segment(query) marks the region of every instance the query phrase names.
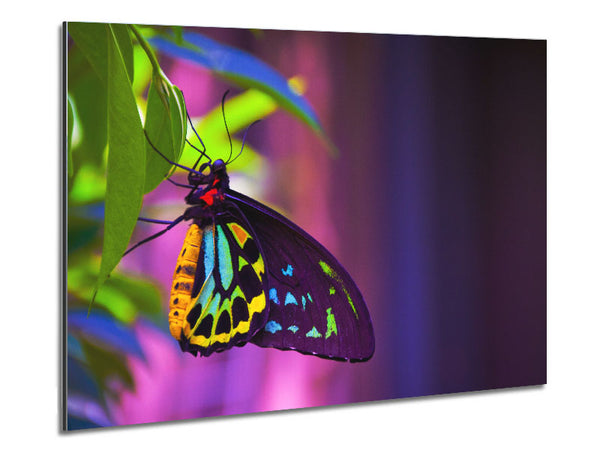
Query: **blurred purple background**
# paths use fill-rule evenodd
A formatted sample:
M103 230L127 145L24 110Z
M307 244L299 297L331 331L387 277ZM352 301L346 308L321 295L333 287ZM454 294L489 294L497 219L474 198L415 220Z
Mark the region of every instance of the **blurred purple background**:
M147 323L136 325L148 361L131 360L137 391L124 391L110 406L117 423L127 424L335 404L546 383L546 41L267 31L204 28L196 30L221 42L241 48L270 64L286 77L301 75L307 80L306 96L341 154L334 160L307 127L281 110L251 130L250 143L268 160L269 168L262 185L246 190L232 173L232 187L278 207L332 251L358 283L371 313L376 335L376 351L369 363L349 364L248 345L204 359L181 353L175 340ZM194 64L162 57L161 62L171 80L184 91L191 116L201 116L217 105L228 86ZM173 269L186 229L184 225L134 252L122 265L150 275L163 282L166 311ZM184 208L181 190L163 185L143 202L162 218L173 217ZM155 229L149 225L138 228L137 239L149 234Z

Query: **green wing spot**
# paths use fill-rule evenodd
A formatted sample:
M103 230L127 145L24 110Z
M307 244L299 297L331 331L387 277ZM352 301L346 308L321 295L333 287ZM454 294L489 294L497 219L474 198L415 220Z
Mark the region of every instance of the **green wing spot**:
M336 336L338 335L336 322L335 319L334 314L330 311L333 311L331 307L326 310L327 314L327 329L325 337L326 339L330 337L333 332Z
M346 288L343 283L342 279L339 276L327 263L323 261L318 261L324 273L330 277L338 282L341 286L354 313L358 320L358 314L351 298ZM331 288L330 291L331 294Z
M332 285L329 289L329 293L330 295L334 295L336 292L335 288Z
M220 292L219 294L218 292L214 294L214 296L210 300L205 308L205 313L213 315L213 317L217 317L218 306L220 302L221 298Z
M242 269L245 265L248 265L248 263L243 257L239 256L238 259L238 271Z
M322 335L313 325L313 327L307 334L306 332L306 337L318 338L322 337Z
M324 273L332 278L336 278L337 274L334 271L326 262L322 261L319 262L319 263Z

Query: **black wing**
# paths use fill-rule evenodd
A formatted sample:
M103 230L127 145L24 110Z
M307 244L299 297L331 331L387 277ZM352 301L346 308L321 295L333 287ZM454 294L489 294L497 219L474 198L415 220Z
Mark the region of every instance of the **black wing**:
M285 350L289 349L328 358L355 361L367 361L374 353L374 333L369 313L361 293L351 277L334 256L306 232L272 209L238 192L227 190L225 196L239 208L253 228L265 259L270 307L267 323L250 341L257 345Z

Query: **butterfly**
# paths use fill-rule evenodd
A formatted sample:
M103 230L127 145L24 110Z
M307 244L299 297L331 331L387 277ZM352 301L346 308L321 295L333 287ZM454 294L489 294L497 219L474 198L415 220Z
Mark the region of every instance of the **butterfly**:
M206 356L248 343L283 350L292 350L325 358L355 362L369 360L374 352L374 332L369 313L362 294L349 274L329 251L306 232L282 215L263 204L230 188L227 165L235 159L213 161L207 154L201 139L196 133L203 149L196 164L189 168L170 161L150 143L154 150L173 165L188 171L188 185L168 179L172 184L191 189L185 198L188 207L182 215L170 222L139 218L143 221L167 224L166 228L130 248L126 253L164 233L182 221L191 222L175 267L170 297L169 328L173 337L178 340L182 351ZM198 166L203 156L209 160Z

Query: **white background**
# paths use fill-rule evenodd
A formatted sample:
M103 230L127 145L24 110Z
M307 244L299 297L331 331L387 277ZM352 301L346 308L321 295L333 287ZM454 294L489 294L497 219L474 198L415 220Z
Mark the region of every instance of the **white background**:
M599 332L599 190L598 177L600 82L599 14L592 9L593 2L493 1L416 1L406 4L374 0L364 2L286 1L147 1L103 0L91 2L61 0L46 2L7 2L2 8L0 84L2 225L0 236L2 296L0 374L0 445L4 448L55 448L102 449L135 447L168 449L293 448L504 448L599 448L598 425ZM542 387L384 402L350 406L244 416L65 434L59 434L58 391L59 202L60 28L62 20L79 21L122 22L241 27L548 39L548 386Z

